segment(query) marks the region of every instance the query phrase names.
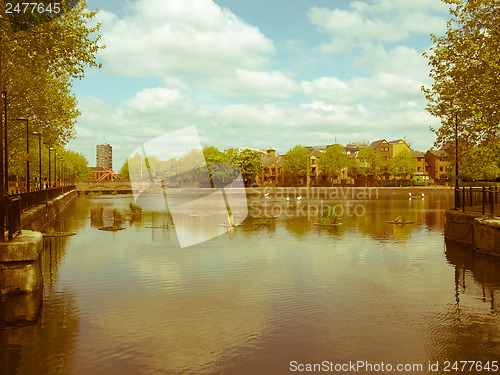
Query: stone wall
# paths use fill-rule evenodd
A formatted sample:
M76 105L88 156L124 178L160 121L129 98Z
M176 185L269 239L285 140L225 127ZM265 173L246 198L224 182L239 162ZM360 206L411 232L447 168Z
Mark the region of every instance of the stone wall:
M446 216L445 231L445 239L467 244L475 251L500 256L500 218L492 217L476 212L463 212L459 210L448 210L445 215Z
M55 218L67 205L70 202L78 195L75 189L66 193L45 204L41 204L22 213L21 218L21 229L27 229L37 231L41 231L45 225Z

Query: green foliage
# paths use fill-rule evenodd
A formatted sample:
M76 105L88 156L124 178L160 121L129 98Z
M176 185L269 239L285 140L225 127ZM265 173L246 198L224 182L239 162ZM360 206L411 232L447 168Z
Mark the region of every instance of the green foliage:
M32 161L36 163L38 156L35 152L38 148L38 143L31 133L35 131L40 133L44 144L42 152L46 153L47 147L58 145L63 146L74 136L76 119L80 113L75 95L71 91L72 80L83 78L85 67L101 67L95 60L99 49L97 33L100 25L89 26L97 13L88 11L85 0L82 0L70 11L63 16L39 26L14 33L8 22L0 22L2 72L2 90L7 92L8 122L8 159L10 170L14 175L24 173L24 155L26 151L26 122L13 120L17 118L29 118L30 155ZM42 157L43 164L47 156Z
M230 182L237 177L237 169L230 163L226 153L219 150L213 146L205 146L203 149L203 153L205 158L214 187L220 186ZM230 153L232 157L237 158L238 153L231 149L231 151L227 151L228 155Z
M399 152L390 160L389 165L389 172L394 176L401 178L403 178L408 175L412 175L414 171L416 160L411 154L411 152L406 149Z
M413 176L411 180L413 185L416 186L423 186L425 184L422 176Z
M324 207L323 210L322 215L319 220L320 224L334 224L338 223L338 216L336 216L331 208L332 207Z
M118 174L123 180L128 181L130 180L128 162L128 158L124 163L120 169Z
M123 220L123 215L117 208L113 208L112 212L113 216L113 219L116 221Z
M138 206L135 204L131 202L129 205L130 213L134 215L135 214L140 214L142 213L142 209Z
M300 145L296 145L295 147L290 150L285 154L282 166L284 173L295 178L300 177L306 177L309 172L309 165L310 151L306 148Z
M239 167L241 171L243 179L248 182L253 180L257 175L263 168L262 160L261 160L258 152L247 148L243 149L236 149L232 148L224 151L224 156L227 158L228 162L233 164Z
M91 206L90 215L92 219L99 219L103 217L103 208L105 208L101 205L97 205L92 207Z
M380 176L383 172L385 164L383 159L381 155L376 150L371 147L362 147L359 151L356 157L357 174L362 177L369 177L376 178Z
M237 168L234 165L240 169L242 176L245 181L252 181L255 177L263 168L258 152L248 149L228 149L223 152L214 147L205 147L202 151L194 149L179 157L175 157L168 160L161 160L155 155L149 155L145 160L141 155L136 154L129 158L120 171L123 175L128 174L132 180L166 180L172 184L178 183L182 185L185 183L190 183L201 186L211 177L215 187L219 186L223 183L227 183L235 179L239 173ZM208 171L204 166L208 165Z
M430 75L434 82L431 88L421 87L428 100L427 110L433 115L441 119L441 127L433 130L437 136L436 145L441 145L455 138L455 120L457 115L459 137L471 146L497 138L500 131L500 112L498 108L500 101L500 61L497 54L500 49L500 22L500 8L497 0L442 0L450 6L451 19L447 24L446 36L438 37L431 35L434 44L430 53L425 53L431 67Z
M63 160L62 167L67 179L74 181L82 181L89 180L92 175L92 170L90 169L88 161L83 154L67 149L60 148L62 149L57 149L57 154L60 155ZM57 168L61 168L61 164L59 162Z
M459 156L459 177L464 180L470 181L487 180L493 180L500 176L499 156L498 151L498 145L489 144L471 148Z
M338 144L334 144L326 149L319 157L318 166L322 174L330 178L338 177L342 172L348 165L348 157L343 146Z

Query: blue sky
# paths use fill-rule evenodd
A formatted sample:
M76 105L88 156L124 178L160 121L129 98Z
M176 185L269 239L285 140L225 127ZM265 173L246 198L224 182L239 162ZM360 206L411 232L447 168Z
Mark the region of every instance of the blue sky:
M229 0L87 0L88 9L100 9L97 19L101 24L102 43L107 46L97 56L104 66L101 70L89 69L84 79L73 84L82 113L76 125L76 138L69 143L69 148L82 153L95 165L95 144L108 143L113 146L113 166L117 171L131 152L148 140L187 126L195 125L203 143L224 149L229 147L276 148L281 154L297 144L312 145L405 138L415 150L426 151L435 140L428 126L438 126L440 122L425 111L426 102L420 90L421 85L431 85L427 60L421 56L431 45L429 33L443 35L448 17L448 7L439 0L288 0L255 1Z

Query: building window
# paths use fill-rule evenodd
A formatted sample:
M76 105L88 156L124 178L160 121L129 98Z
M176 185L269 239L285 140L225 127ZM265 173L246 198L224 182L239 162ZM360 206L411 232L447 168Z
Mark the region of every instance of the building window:
M388 156L383 157L386 159L384 160L390 160L390 157Z
M389 151L389 147L381 147L381 151L384 152L388 152Z
M440 172L443 172L443 166L440 166Z

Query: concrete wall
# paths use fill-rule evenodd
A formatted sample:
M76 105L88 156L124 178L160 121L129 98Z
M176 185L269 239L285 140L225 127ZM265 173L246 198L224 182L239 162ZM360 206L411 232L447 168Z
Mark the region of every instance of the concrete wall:
M479 218L474 219L473 228L474 235L473 242L473 247L478 251L483 252L494 255L500 255L500 219L494 220L495 219Z
M9 242L0 243L0 294L23 292L32 292L38 290L42 283L41 256L41 252L43 248L43 237L41 233L27 230L23 230L21 234Z
M445 228L445 239L467 244L475 251L500 256L500 219L482 214L478 212L463 212L459 210L448 210L445 215L446 219Z
M45 225L55 218L57 214L64 210L68 203L72 201L77 195L76 189L64 194L45 204L39 205L22 213L21 218L21 228L37 231L42 230Z
M73 190L58 197L48 203L39 205L21 214L21 224L22 232L11 241L0 244L0 294L36 292L42 284L41 254L43 247L43 235L37 230L40 230L51 221L77 196L77 192Z

